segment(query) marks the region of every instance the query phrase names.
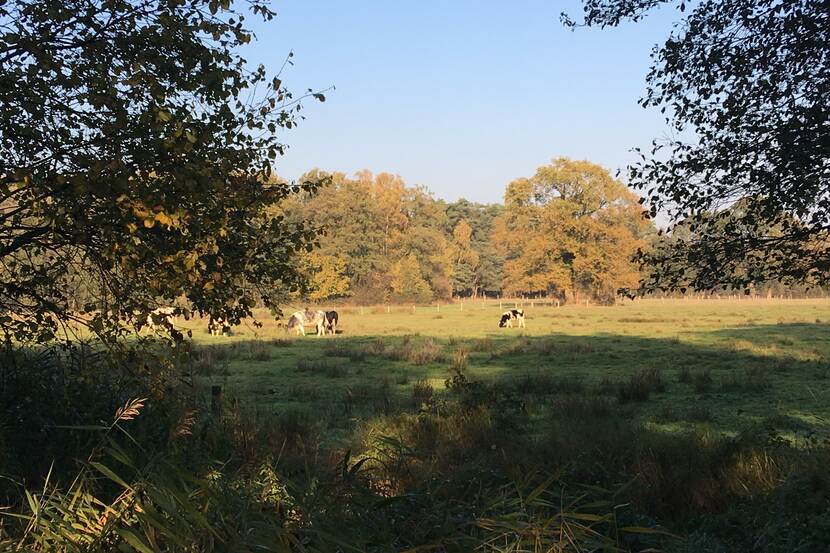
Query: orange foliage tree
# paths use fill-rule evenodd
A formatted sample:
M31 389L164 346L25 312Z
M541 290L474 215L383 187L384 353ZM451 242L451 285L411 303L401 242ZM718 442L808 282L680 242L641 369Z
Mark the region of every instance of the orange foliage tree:
M506 294L543 294L578 301L581 294L606 303L613 300L618 288L637 285L639 274L632 258L653 226L642 216L643 212L635 195L600 166L589 162L558 158L549 165L539 167L533 177L516 179L508 185L505 195L505 210L494 226L493 242L505 257L503 289Z

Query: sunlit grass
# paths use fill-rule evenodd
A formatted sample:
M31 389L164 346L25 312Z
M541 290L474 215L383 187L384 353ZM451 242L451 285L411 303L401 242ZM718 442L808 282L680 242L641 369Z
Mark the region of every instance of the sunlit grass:
M262 328L247 323L235 328L231 337L211 337L202 321L188 321L185 326L193 329L202 383L219 383L247 404L279 411L291 405L326 414L327 424L338 428L354 424L353 418L372 415L377 404L363 406L353 391L362 386L386 386L391 397L405 404L411 403L413 383L428 382L440 398L451 366L463 369L471 378L489 382L518 383L527 378L582 382L586 390L606 387L614 409L622 416L671 432L704 426L731 435L751 425L770 425L795 438L811 433L830 437L830 328L817 321L830 320L830 300L647 300L610 307L521 305L527 315L527 329L502 329L497 327L500 310L514 306L508 302L469 302L428 307L340 307L340 335L294 337L265 312L257 312ZM662 384L656 389L637 380L646 371L659 371ZM806 422L795 429L786 428L777 417L795 417ZM315 389L314 394L296 394L297 390Z

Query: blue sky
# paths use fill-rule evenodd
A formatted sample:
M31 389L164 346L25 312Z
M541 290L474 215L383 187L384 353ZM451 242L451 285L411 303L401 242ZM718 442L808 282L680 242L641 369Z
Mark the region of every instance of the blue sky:
M565 29L558 20L561 10L576 13L577 1L498 1L448 0L396 1L274 0L278 17L267 25L250 21L259 39L243 53L248 60L277 70L288 51L295 50L294 64L284 75L283 81L296 92L336 85L325 103L305 102L307 120L282 138L291 147L278 165L279 174L292 180L311 168L350 173L363 168L400 174L408 184L426 185L437 197L452 200L462 197L481 202L499 202L509 180L532 174L536 167L560 155L595 161L614 171L633 159L630 149L667 134L661 114L640 108L635 101L643 94L651 47L669 34L673 12L656 13L644 22L607 30Z

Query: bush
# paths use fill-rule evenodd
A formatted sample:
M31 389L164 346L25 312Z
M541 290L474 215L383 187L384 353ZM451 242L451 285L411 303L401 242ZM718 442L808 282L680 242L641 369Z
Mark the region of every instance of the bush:
M649 368L645 369L641 369L627 380L619 384L617 396L620 403L637 402L647 401L653 392L664 392L666 388L665 380L663 380L661 371L654 368Z
M695 392L701 394L711 391L713 383L710 369L705 369L707 370L695 372L692 378L692 381Z
M495 349L495 343L489 336L484 338L478 339L472 342L470 349L475 352L493 352Z
M758 392L767 389L770 385L767 370L761 367L753 367L748 369L741 375L731 374L722 378L720 384L721 391L726 392Z
M416 407L421 405L430 403L433 397L434 390L431 384L427 380L421 379L413 383L412 390L413 402Z
M330 343L325 346L323 350L323 355L330 357L338 357L347 358L352 362L360 362L365 360L367 353L366 349L359 349L343 344Z
M303 372L308 372L334 378L342 377L348 374L348 368L341 362L332 361L324 359L299 358L296 364L297 370Z
M601 396L593 396L566 395L555 398L552 408L555 417L574 418L582 419L587 418L597 418L610 416L611 410L611 402L607 397Z
M455 350L453 355L453 359L452 363L451 368L455 370L463 370L467 368L468 361L469 357L469 352L465 347L460 347Z
M387 348L385 345L380 355L389 359L406 362L420 366L443 361L445 358L441 347L434 339L428 338L419 342L415 341L409 336L405 336L401 344L395 347ZM378 346L373 346L374 351L379 350Z

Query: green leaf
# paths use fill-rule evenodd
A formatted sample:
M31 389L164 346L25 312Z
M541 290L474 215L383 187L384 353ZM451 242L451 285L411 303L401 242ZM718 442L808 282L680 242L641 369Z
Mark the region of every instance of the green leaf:
M132 531L126 528L117 528L116 531L128 544L141 553L157 553L146 544Z
M90 465L100 472L112 481L120 485L125 489L132 490L133 488L113 471L108 467L99 462L90 462Z

